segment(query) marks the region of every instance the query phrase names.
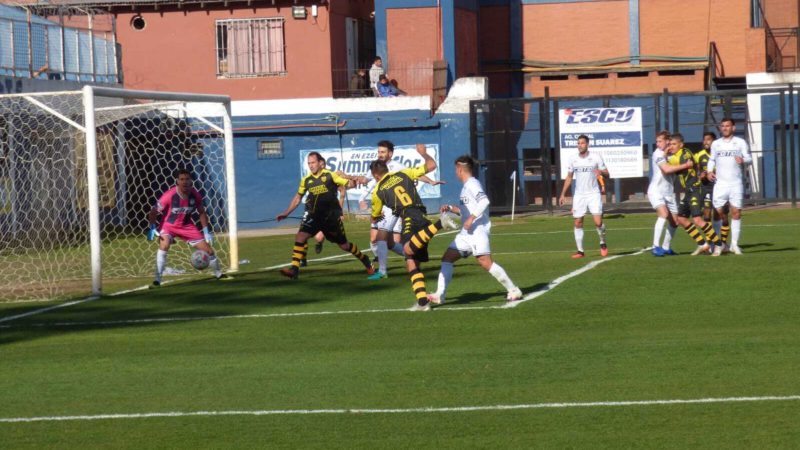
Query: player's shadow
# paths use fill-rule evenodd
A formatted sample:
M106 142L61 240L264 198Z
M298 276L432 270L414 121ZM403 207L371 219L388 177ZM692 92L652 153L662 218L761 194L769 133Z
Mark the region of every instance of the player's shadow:
M774 247L775 243L765 242L757 243L750 244L740 245L740 249L741 248L748 251L746 253L776 252L793 251L798 250L798 247L765 248L761 247Z
M0 323L0 346L22 341L29 341L53 336L89 332L100 329L131 329L159 326L165 323L190 323L200 320L220 319L253 315L281 314L298 305L335 302L352 294L354 288L362 286L378 293L393 287L386 283L368 281L364 272L354 265L352 272L343 273L341 269L335 270L327 264L301 271L301 280L288 280L276 271L247 272L236 274L232 280L197 279L163 284L161 288L130 293L121 301L121 297L103 297L97 300L31 317ZM15 308L4 309L1 317L9 317L30 312L40 308L29 304ZM303 290L302 295L292 295L293 289L287 289L287 283L295 283L296 287Z
M457 296L447 298L445 305L466 305L474 303L486 302L492 300L497 303L505 303L505 294L502 290L498 290L498 292L490 293L483 293L471 292L460 294ZM544 288L549 284L545 282L541 282L527 287L521 287L523 294L523 296Z

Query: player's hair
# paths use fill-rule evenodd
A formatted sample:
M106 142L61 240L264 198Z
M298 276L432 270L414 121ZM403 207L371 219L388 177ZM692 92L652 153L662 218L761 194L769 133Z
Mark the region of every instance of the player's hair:
M667 130L662 130L656 134L656 138L661 137L665 139L669 139L670 137L670 132Z
M455 159L455 164L467 169L472 175L477 164L475 160L471 156L467 155L462 155Z
M388 172L388 167L386 163L386 162L379 160L374 160L370 165L370 171L374 173L376 173L380 175L384 174Z
M308 156L314 156L317 161L323 161L324 163L324 159L320 153L315 151L313 151L309 153Z
M715 133L713 132L705 132L704 134L703 132L703 137L709 136L713 139L716 139L717 137Z
M588 144L589 140L589 137L587 135L583 134L582 133L579 137L578 135L578 140L584 139Z
M379 56L375 56L374 61L376 61L381 60L382 62L382 58Z
M394 149L394 145L391 141L387 140L382 140L377 143L378 148L379 147L384 147L388 149L389 151L393 153Z
M185 174L190 176L190 178L193 178L192 173L191 171L185 168L180 168L176 170L175 174L175 178L178 178L180 175Z
M671 135L670 138L671 139L679 140L681 142L685 142L684 138L682 134L676 132Z
M729 117L724 117L720 122L720 124L725 122L729 122L732 124L730 125L735 125L735 122L733 118Z

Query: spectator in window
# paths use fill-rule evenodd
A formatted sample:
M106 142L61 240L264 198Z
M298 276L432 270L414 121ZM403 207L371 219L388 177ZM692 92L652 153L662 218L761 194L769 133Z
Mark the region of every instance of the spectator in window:
M366 69L359 69L355 72L354 72L349 81L349 92L351 97L364 97L368 95L366 73Z
M386 75L381 74L378 82L377 89L380 97L393 97L401 95L399 90L393 85L389 81Z
M382 61L381 57L377 56L376 57L373 64L369 71L369 76L370 88L377 94L377 85L379 82L379 78L384 74L384 70L382 66Z

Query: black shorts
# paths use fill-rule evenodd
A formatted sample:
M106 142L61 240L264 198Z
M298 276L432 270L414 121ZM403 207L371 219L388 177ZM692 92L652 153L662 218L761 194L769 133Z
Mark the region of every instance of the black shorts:
M411 237L415 234L431 225L433 223L425 216L425 211L415 208L408 208L402 212L401 216L403 223L401 237L401 241L404 245L411 240ZM427 243L414 254L414 259L420 262L427 262L429 259Z
M703 200L703 207L706 209L711 209L712 207L713 185L707 186L701 186L701 193Z
M679 207L678 216L683 217L698 217L703 215L703 196L700 189L687 191L684 195L683 199Z
M320 231L322 231L326 239L338 245L344 244L348 242L343 223L341 219L342 210L331 210L326 212L319 212L311 213L308 211L304 212L300 225L299 231L307 233L313 236Z

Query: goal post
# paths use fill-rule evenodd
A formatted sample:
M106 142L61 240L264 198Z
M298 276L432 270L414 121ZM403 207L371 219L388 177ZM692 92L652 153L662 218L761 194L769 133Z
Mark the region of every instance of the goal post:
M189 169L193 175L195 188L201 193L215 239L213 248L228 271L238 271L238 248L233 141L230 100L228 96L141 91L89 86L79 91L0 95L0 265L4 272L0 280L0 301L40 300L102 293L103 283L130 284L124 280L143 278L149 282L153 275L157 242L146 242L147 213L162 193L174 185L176 169ZM170 248L167 274L196 274L189 261L191 248L179 240Z

